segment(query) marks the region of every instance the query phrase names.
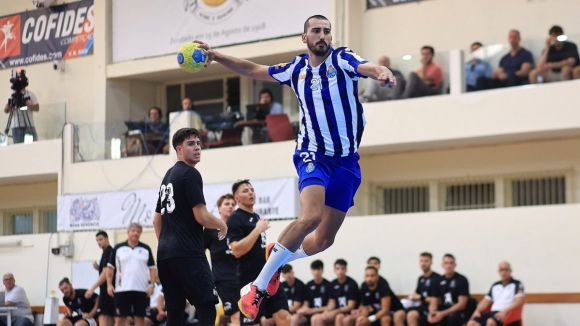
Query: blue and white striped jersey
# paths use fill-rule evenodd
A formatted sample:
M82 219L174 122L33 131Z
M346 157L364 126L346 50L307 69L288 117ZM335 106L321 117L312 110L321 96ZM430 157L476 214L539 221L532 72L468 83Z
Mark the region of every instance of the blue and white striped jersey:
M282 84L290 86L298 98L301 108L301 124L297 142L297 150L301 151L318 152L328 156L345 156L357 152L366 122L361 104L358 99L358 79L363 76L357 70L358 66L366 61L348 48L342 47L335 49L331 47L329 56L323 63L316 67L310 66L308 53L302 54L294 58L293 62L269 67L269 74Z

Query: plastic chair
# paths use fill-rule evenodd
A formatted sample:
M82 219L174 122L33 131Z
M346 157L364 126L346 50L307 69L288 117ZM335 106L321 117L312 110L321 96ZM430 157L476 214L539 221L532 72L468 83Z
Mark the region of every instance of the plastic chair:
M515 323L519 321L519 326L523 326L522 316L523 312L523 308L526 303L525 301L524 304L521 306L517 308L512 310L507 313L503 323L502 326L507 326L513 323ZM486 310L482 312L482 314L491 312L491 304Z
M215 141L206 142L204 147L211 148L225 147L234 146L238 146L242 145L241 136L242 136L243 128L232 128L230 129L224 129L221 136L219 140Z
M293 129L293 127L287 115L283 113L284 114L270 114L266 116L266 123L269 137L272 142L291 140L295 139L295 135Z

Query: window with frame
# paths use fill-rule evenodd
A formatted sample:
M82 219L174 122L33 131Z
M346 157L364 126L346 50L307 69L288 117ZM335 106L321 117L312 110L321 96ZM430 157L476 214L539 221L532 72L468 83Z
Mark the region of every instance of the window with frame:
M14 235L27 234L32 234L34 229L33 225L34 221L32 213L24 213L20 214L12 214L12 233L10 233Z
M479 183L471 183L447 185L445 187L445 191L444 210L459 210L476 209L495 208L495 186L494 182L481 182Z
M385 188L383 189L384 209L384 214L401 214L405 213L428 212L429 210L429 188L426 186L412 186L408 187L399 187Z
M512 206L526 206L543 205L566 204L566 181L564 176L553 176L555 177L534 178L518 179L512 180L511 185Z

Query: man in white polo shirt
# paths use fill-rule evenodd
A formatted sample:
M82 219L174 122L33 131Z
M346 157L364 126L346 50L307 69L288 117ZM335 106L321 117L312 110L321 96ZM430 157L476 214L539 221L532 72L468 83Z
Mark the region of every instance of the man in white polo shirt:
M18 309L11 311L11 326L33 326L33 318L30 304L25 291L21 286L15 285L15 280L12 273L7 273L3 275L3 283L6 289L5 296L5 305L15 307ZM4 326L7 325L7 316L0 316L0 325Z
M152 285L157 278L157 271L151 250L149 246L138 241L142 232L142 227L137 223L131 223L128 230L128 240L115 246L113 250L108 264L109 270L107 274L107 291L109 295L114 297L115 307L115 326L120 326L125 325L127 317L133 316L135 326L143 326L146 310L149 305L148 295L150 297L154 289ZM115 285L111 282L115 276Z
M504 261L499 264L499 273L501 280L493 284L488 294L480 301L467 326L502 326L508 312L521 306L524 304L524 288L522 283L516 280L511 277L511 267L509 263ZM491 312L482 314L489 306L491 303ZM518 321L517 325L521 324Z

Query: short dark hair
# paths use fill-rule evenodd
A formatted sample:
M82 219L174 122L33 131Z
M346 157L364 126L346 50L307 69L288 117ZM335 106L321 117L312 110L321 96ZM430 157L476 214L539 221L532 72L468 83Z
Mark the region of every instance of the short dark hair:
M375 260L376 260L380 265L381 261L378 257L374 256L370 256L372 257L368 258L367 263L367 265L370 261Z
M451 254L450 253L446 253L443 257L443 259L448 258L450 258L454 260L455 262L455 257Z
M259 94L261 96L263 94L267 93L270 97L272 102L274 102L274 98L273 94L271 90L267 88L265 88L261 90Z
M154 110L158 111L160 117L162 117L162 110L160 108L156 106L152 106L149 110L149 115L151 110Z
M320 260L316 260L312 262L310 266L312 270L319 270L323 269L324 265L322 261Z
M309 27L309 22L312 18L313 19L327 20L330 24L330 20L324 16L322 15L317 14L317 15L310 16L305 22L304 25L304 33L308 32L307 31L308 25Z
M347 265L347 261L343 259L337 259L334 264L335 266L338 265L344 266L346 269Z
M561 26L555 25L551 27L549 31L549 35L556 34L556 35L560 35L564 34L564 32Z
M290 264L286 264L282 269L282 274L284 274L292 271L293 269L291 265Z
M378 273L378 269L373 266L368 266L365 268L365 272L367 270L374 270L377 275Z
M66 277L65 277L59 282L59 286L60 286L65 283L70 284L71 284L69 279Z
M421 50L425 50L426 49L430 51L433 56L435 53L434 48L431 46L426 45L422 47Z
M241 185L246 184L251 185L249 179L242 179L244 180L239 180L235 182L232 186L232 194L234 194L234 196L236 192Z
M173 136L172 141L172 145L175 150L177 146L181 145L184 141L192 136L195 136L200 139L200 133L197 129L193 128L180 128Z
M108 239L108 234L103 230L99 230L96 234L95 238L96 237L103 236L103 237Z
M420 255L420 257L427 257L432 260L432 254L428 252L422 252Z
M471 48L476 45L480 46L481 48L483 45L481 42L477 41L475 42L473 42L470 47Z
M228 193L228 194L223 195L218 199L216 204L218 208L222 205L223 201L227 199L231 199L235 201L233 195Z

